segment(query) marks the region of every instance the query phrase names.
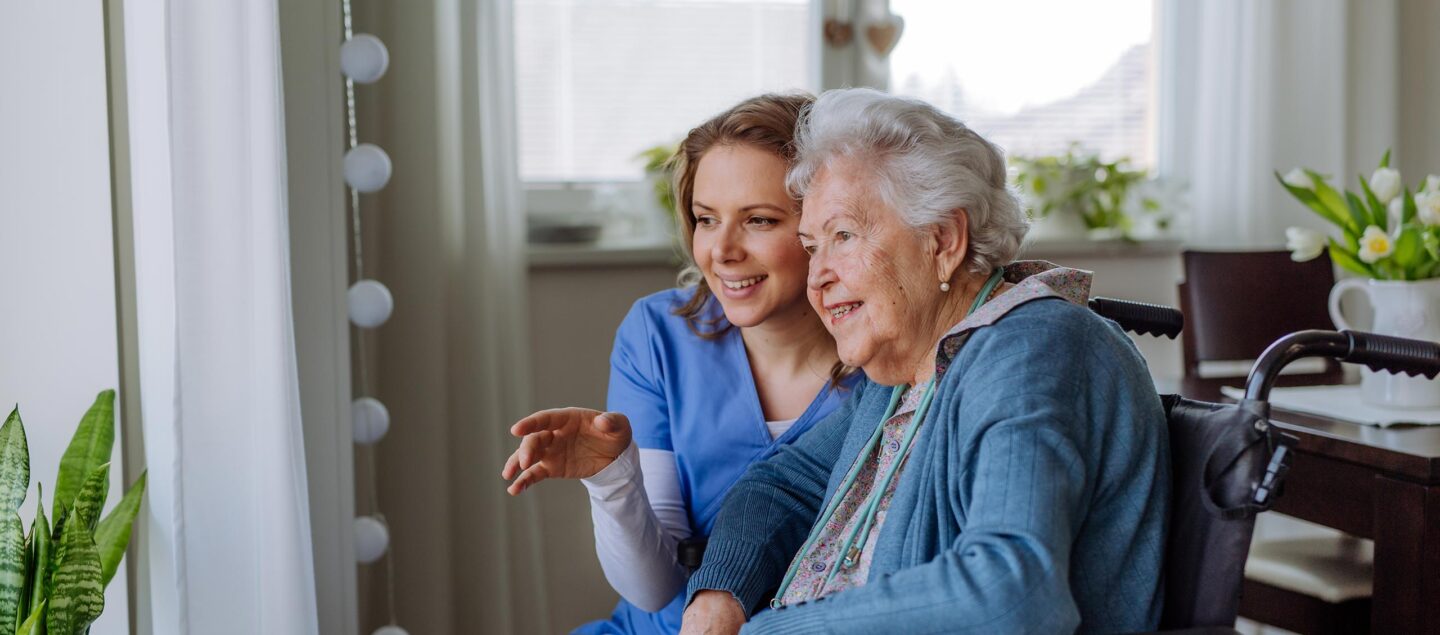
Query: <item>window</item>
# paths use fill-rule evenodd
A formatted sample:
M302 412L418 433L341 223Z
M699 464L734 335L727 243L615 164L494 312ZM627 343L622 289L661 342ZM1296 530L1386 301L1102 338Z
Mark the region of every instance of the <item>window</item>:
M891 56L891 91L924 99L953 114L1012 155L1058 154L1073 142L1110 160L1128 156L1135 167L1151 167L1154 162L1154 91L1153 0L1106 0L1102 2L1075 2L1071 0L949 0L890 0L891 11L905 18L905 32Z
M810 0L515 0L520 176L529 185L641 180L643 163L635 156L647 147L679 141L690 128L744 98L766 91L815 90Z

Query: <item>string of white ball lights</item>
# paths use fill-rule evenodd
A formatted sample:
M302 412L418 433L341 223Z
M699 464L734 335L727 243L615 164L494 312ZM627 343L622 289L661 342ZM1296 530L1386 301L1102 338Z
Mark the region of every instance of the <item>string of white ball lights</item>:
M388 50L380 39L372 35L353 33L351 0L341 0L345 40L340 49L340 66L345 78L348 149L343 160L343 174L349 190L355 282L347 290L348 318L357 329L372 329L383 325L394 311L394 297L383 283L365 277L360 200L360 193L373 193L385 187L391 177L393 166L387 153L377 145L358 142L355 100L355 83L368 84L379 80L387 70L389 62ZM352 434L358 452L365 462L367 478L364 484L368 515L357 516L353 522L355 556L358 563L369 564L385 559L385 585L388 623L374 631L374 635L409 635L396 622L393 566L389 546L389 527L379 505L374 445L384 437L390 426L389 412L382 402L372 396L368 370L366 337L355 339L355 356L359 366L359 396L352 403Z

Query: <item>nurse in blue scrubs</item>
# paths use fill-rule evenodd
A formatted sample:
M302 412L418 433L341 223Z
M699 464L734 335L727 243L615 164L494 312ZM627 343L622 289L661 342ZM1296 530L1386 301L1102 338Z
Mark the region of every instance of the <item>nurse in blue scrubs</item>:
M745 101L691 131L674 157L675 191L691 261L681 279L682 285L638 300L619 328L612 356L607 412L571 407L538 412L514 424L512 434L523 439L501 472L512 495L548 478L580 479L589 492L598 554L607 578L623 598L609 619L579 627L580 633L679 633L687 571L676 562L676 544L687 536L707 536L724 495L752 463L765 458L809 429L845 399L858 374L838 361L834 342L805 297L808 257L798 242L799 203L788 194L784 179L793 157L793 135L800 112L813 100L805 95L766 95Z

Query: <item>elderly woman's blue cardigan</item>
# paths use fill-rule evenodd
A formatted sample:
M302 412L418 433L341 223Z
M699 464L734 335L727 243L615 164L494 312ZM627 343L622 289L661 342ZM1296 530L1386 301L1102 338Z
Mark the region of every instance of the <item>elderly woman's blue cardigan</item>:
M1042 633L1143 631L1157 627L1162 607L1161 571L1169 506L1170 472L1166 419L1141 355L1118 327L1079 305L1046 297L1019 305L993 324L974 330L941 378L933 404L909 457L877 541L867 584L822 599L755 614L744 632ZM845 405L769 460L755 464L728 494L712 533L702 566L690 580L690 598L701 589L728 590L751 612L764 608L813 524L885 412L892 390L867 381Z

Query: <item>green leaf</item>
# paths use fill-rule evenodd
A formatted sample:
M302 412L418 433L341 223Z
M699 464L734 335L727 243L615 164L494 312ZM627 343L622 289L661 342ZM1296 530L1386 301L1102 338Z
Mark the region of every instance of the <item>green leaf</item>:
M1319 203L1330 210L1334 218L1348 218L1348 206L1340 195L1326 183L1323 176L1310 170L1305 170L1306 174L1310 176L1314 184L1315 195ZM1363 231L1364 224L1351 227L1357 234ZM1345 226L1349 224L1341 221L1331 221L1338 225Z
M15 635L39 635L44 630L41 626L44 622L45 609L48 602L42 600L39 606L35 610L31 611L29 616L17 630Z
M1407 185L1403 191L1404 200L1403 198L1401 224L1408 223L1415 218L1417 211L1415 200Z
M1346 190L1345 195L1348 209L1350 213L1350 217L1357 226L1364 227L1371 224L1368 211L1364 207L1358 196ZM1386 229L1382 224L1381 228Z
M63 555L55 574L46 617L46 632L57 635L81 633L100 615L104 607L104 596L99 553L90 533L77 523L67 523L62 535Z
M1414 279L1410 272L1419 265L1424 254L1424 249L1420 231L1412 226L1404 228L1396 239L1393 253L1391 258L1398 268L1402 269L1406 279Z
M0 511L14 511L18 510L28 490L30 474L28 448L22 421L17 406L13 410L0 429Z
M74 508L74 520L87 531L93 533L103 508L105 500L108 495L110 463L106 463L92 471L85 481L79 494L76 498Z
M1329 241L1331 258L1335 263L1345 269L1364 276L1373 278L1378 277L1374 269L1359 259L1355 253L1347 249L1332 238Z
M29 541L32 554L30 565L27 572L26 584L28 601L28 613L32 616L42 608L46 595L48 576L52 567L52 531L45 514L43 504L43 490L37 492L37 512L33 522Z
M1387 149L1382 157L1379 167L1384 168L1388 168L1391 154L1391 151L1388 147Z
M0 624L5 624L6 628L19 623L25 576L25 540L23 524L18 514L13 511L0 512Z
M1388 231L1386 219L1387 213L1385 204L1380 202L1368 185L1363 176L1358 176L1359 180L1367 201L1371 207L1373 222L1371 223Z
M115 508L99 523L94 535L101 559L103 584L107 586L115 574L127 548L131 534L134 520L138 514L146 486L147 473L142 472L139 478L131 485Z
M1277 180L1291 195L1329 222L1351 232L1355 231L1353 224L1348 217L1348 213L1342 211L1339 215L1320 201L1315 192L1307 188L1299 188L1286 183L1277 171L1275 175Z
M71 508L85 479L99 466L110 462L114 437L114 403L115 393L112 389L100 392L92 406L82 419L61 459L53 505L58 523L65 511Z

